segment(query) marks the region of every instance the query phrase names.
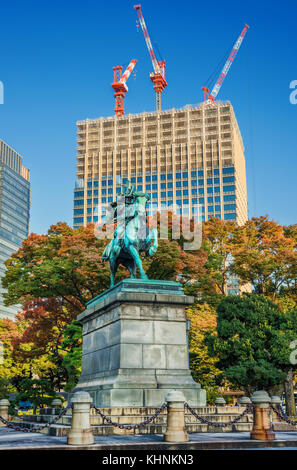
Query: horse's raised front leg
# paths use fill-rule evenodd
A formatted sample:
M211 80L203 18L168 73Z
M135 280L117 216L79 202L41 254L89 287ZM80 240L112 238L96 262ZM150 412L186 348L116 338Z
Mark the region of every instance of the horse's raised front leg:
M142 262L138 252L134 246L132 245L130 245L127 247L138 268L140 273L140 278L143 279L148 279L147 275L146 275L142 265Z

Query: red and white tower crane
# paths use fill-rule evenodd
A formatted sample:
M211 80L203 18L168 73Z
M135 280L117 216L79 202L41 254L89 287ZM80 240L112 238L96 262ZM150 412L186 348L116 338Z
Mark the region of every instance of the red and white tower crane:
M204 97L205 101L210 100L214 102L219 92L225 78L230 69L231 66L241 45L245 35L249 27L246 23L241 33L233 47L231 52L224 66L218 79L215 84L213 89L211 93L207 87L203 85L202 89L204 93Z
M167 85L165 78L165 67L166 65L164 60L160 61L157 61L148 32L141 9L141 5L135 5L134 8L136 10L138 17L144 36L146 43L151 59L154 71L154 73L150 73L150 78L154 85L154 89L156 93L156 107L157 111L161 111L161 95Z
M117 66L113 67L114 73L114 81L111 85L115 92L114 94L115 100L115 113L118 117L124 115L124 99L125 95L128 91L128 86L127 88L126 82L134 68L136 64L137 60L133 59L129 64L124 73L122 75L123 66Z

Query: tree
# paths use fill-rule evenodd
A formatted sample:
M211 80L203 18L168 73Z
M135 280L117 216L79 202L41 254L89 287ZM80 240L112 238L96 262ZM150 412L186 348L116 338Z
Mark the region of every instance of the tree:
M289 362L288 352L289 350L290 336L296 336L297 332L296 326L288 323L285 316L274 303L263 296L249 294L242 297L230 296L223 298L217 309L218 316L217 325L217 335L208 335L207 342L210 355L219 357L219 366L223 371L223 375L236 386L244 388L247 393L251 393L257 389L264 389L268 390L286 380L287 370L292 367Z
M204 341L207 333L214 333L215 331L217 321L217 317L215 309L206 304L196 304L187 309L187 316L190 321L190 329L188 337L189 345L190 369L194 380L198 382L207 390L208 402L210 402L209 398L212 394L215 398L218 388L218 378L222 372L217 367L218 357L212 357L208 354L208 350Z
M22 310L16 317L16 323L19 327L20 333L13 341L14 357L21 361L26 361L30 364L37 360L41 365L37 374L49 380L53 388L60 390L65 382L69 380L69 372L63 363L64 357L69 351L69 347L63 347L64 335L65 331L75 317L75 312L68 311L59 298L55 299L47 299L38 298L27 301Z
M253 218L245 223L245 225L236 227L232 236L232 253L234 261L231 269L234 274L238 275L242 282L248 282L252 284L255 293L267 296L274 300L281 291L281 289L290 290L296 286L297 268L297 244L295 239L291 237L293 233L293 228L287 229L273 221L269 220L267 216L265 217Z
M215 295L216 294L225 295L227 292L227 282L230 275L231 243L232 235L236 226L235 222L221 220L213 217L203 224L203 239L202 248L207 251L208 257L205 267L206 271L204 279L200 281L205 294Z
M33 405L35 411L37 407L44 407L44 405L50 405L56 394L52 389L50 384L47 380L43 379L36 379L26 378L21 381L19 388L19 392L14 401L14 404L18 406L21 401L30 401Z
M77 230L70 228L67 224L59 222L55 225L51 226L47 235L40 235L32 234L24 240L21 248L6 261L7 271L1 283L9 290L4 296L7 305L21 303L34 298L59 298L69 310L73 310L77 314L83 310L87 301L109 287L109 277L108 266L101 261L101 256L107 240L98 240L94 234L94 228L93 224Z
M71 392L77 383L79 379L81 371L82 345L82 325L78 321L74 321L64 329L63 336L63 340L61 346L66 353L64 357L62 365L64 366L67 371L67 382L65 386L65 391Z

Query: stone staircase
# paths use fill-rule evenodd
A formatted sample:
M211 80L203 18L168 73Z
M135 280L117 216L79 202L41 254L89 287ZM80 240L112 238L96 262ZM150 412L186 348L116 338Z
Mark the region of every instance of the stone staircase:
M94 435L118 435L141 434L164 434L166 429L167 417L167 411L165 408L152 423L139 428L130 430L126 429L121 429L117 427L106 423L104 419L92 408L90 411L90 421ZM253 418L252 414L248 414L242 417L239 422L221 428L199 422L188 410L185 410L185 420L188 433L223 432L247 432L251 431ZM119 424L132 425L138 424L152 416L156 412L156 408L130 408L102 408L100 411L113 421ZM204 407L195 408L196 413L213 422L218 423L226 423L231 421L244 411L245 407L223 406L208 406ZM43 424L50 422L60 413L61 409L57 408L49 408L45 409L40 409L40 414L36 415L24 416L22 422L18 422L19 426L37 430ZM72 412L70 408L63 417L56 424L44 429L42 432L54 436L66 436L71 426Z

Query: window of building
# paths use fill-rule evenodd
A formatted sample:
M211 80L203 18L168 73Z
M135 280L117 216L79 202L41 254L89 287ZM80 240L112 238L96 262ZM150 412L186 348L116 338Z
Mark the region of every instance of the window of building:
M224 201L235 201L235 195L225 195L224 197Z
M236 214L234 213L227 213L229 214L225 214L224 217L225 220L236 220Z
M223 186L223 192L231 192L235 191L235 185L232 185L228 186Z
M74 206L76 206L83 205L83 201L84 203L83 199L79 199L81 200L74 200Z
M234 176L226 176L228 177L223 177L223 183L231 183L235 181L235 180Z
M208 212L214 212L214 207L212 206L208 206Z
M223 174L234 174L234 167L229 167L231 168L223 168L222 170Z
M234 204L224 204L224 208L225 212L227 209L228 211L231 210L236 210L236 205Z

